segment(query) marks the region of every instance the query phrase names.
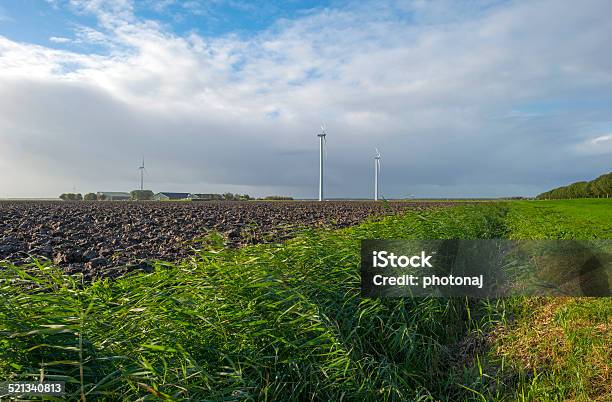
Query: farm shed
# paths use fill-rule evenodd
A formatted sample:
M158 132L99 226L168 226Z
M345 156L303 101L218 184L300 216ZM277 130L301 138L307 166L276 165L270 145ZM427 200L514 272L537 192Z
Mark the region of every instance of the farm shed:
M111 200L111 201L128 200L131 198L129 193L125 192L107 192L103 191L101 192L97 192L96 194L98 199Z
M189 198L189 193L184 193L164 192L160 192L156 194L155 193L154 200L160 201L173 200L178 200L185 199Z

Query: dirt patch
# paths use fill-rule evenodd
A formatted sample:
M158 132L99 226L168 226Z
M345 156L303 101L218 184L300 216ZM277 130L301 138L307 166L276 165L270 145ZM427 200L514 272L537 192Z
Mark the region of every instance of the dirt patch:
M241 245L282 240L292 236L299 228L323 226L338 228L359 224L369 217L395 213L407 209L419 209L452 205L447 203L390 202L386 203L341 201L317 202L94 202L0 202L0 259L17 264L27 263L32 257L49 259L69 273L82 272L89 276L116 276L135 269L150 270L149 260L177 261L192 254L198 246L197 241L213 231L221 233L230 247L237 247Z

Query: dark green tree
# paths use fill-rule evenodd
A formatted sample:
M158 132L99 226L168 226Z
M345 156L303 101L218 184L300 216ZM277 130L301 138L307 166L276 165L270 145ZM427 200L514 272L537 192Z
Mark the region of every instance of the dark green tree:
M612 172L601 176L589 182L584 181L578 182L565 186L556 188L538 195L537 199L558 199L581 198L612 198Z
M79 193L64 193L60 195L59 198L66 201L75 201L82 200L83 198L81 194Z
M134 190L130 192L131 199L134 200L152 200L154 196L154 193L150 190Z

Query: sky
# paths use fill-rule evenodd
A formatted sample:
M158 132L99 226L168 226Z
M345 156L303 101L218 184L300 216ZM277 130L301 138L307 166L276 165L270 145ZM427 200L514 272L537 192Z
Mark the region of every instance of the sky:
M318 137L322 121L327 126L326 196L336 198L372 197L375 147L381 152L380 192L383 197L473 197L528 196L575 181L590 180L612 169L612 3L606 0L464 1L348 1L134 0L0 0L0 197L56 197L62 192L128 191L138 188L141 157L146 161L145 187L154 191L225 192L316 198L318 191Z

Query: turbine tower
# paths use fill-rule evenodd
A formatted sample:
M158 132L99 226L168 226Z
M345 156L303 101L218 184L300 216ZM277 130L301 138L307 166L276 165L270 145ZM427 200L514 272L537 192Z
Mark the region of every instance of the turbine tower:
M326 128L325 124L321 124L321 133L317 134L319 138L320 142L320 158L319 169L320 167L319 176L319 195L318 200L323 202L324 198L324 149L326 145Z
M378 202L379 194L379 180L380 166L380 162L381 156L377 148L375 148L376 152L376 156L374 158L374 200Z
M138 168L140 171L140 190L143 191L144 189L144 173L146 169L145 170L145 165L144 156L142 159L142 165Z

